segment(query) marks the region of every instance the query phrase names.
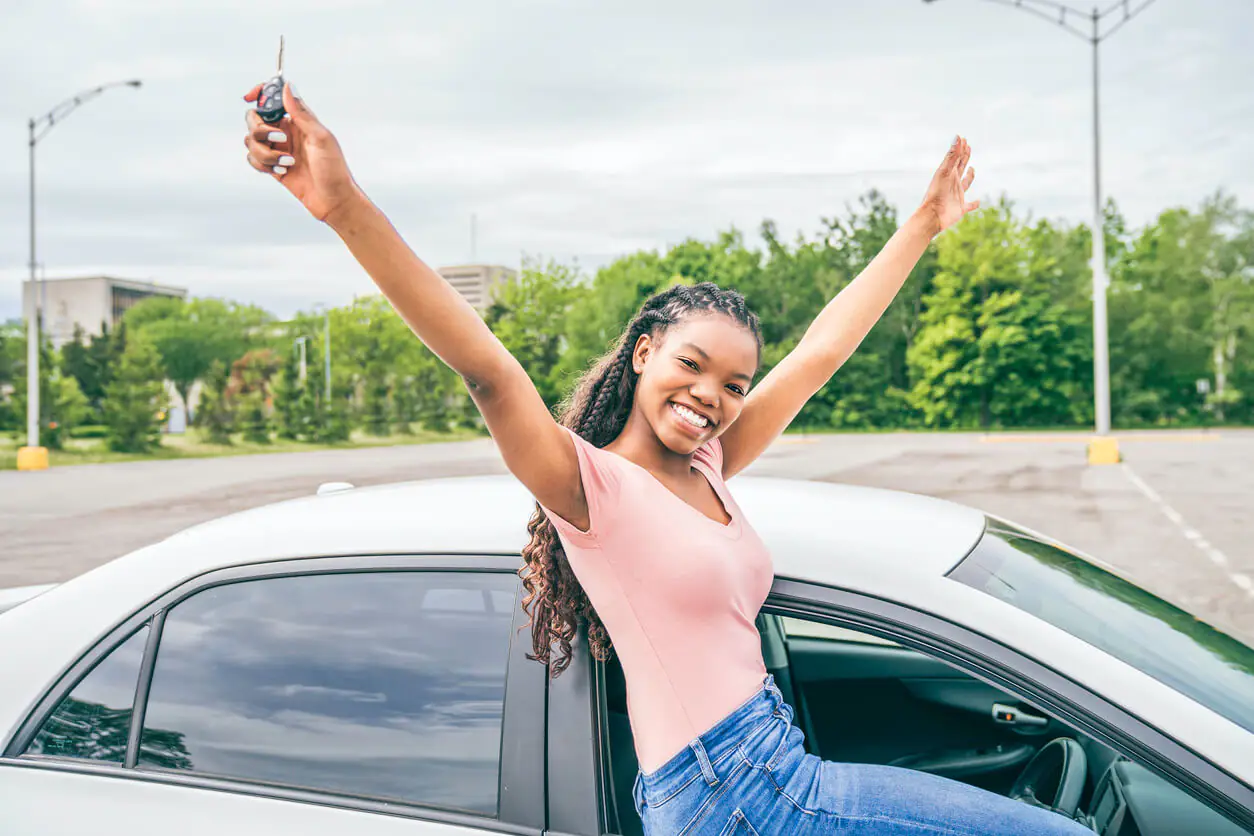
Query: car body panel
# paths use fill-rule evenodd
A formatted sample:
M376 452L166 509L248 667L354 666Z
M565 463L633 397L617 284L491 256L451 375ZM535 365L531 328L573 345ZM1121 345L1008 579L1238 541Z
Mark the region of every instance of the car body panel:
M364 836L464 836L492 831L481 827L463 826L231 791L210 791L201 786L185 786L112 771L108 780L101 780L98 773L51 769L8 761L0 763L0 810L4 810L5 832L17 834L90 832L96 836L166 836L173 831L183 836L220 836L224 833L251 834L269 833L336 834L350 833Z
M0 613L3 613L54 588L57 584L42 584L0 589Z

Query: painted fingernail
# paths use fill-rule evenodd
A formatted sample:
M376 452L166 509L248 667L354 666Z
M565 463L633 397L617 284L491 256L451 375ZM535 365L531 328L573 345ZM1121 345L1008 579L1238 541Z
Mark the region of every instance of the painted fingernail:
M293 156L287 155L282 155L279 159L279 166L289 166L294 165L295 160Z
M267 140L271 142L284 142L288 139L284 133L276 131L272 131L267 136Z
M273 170L275 174L282 175L286 173L287 169L282 166L274 166Z
M299 100L301 98L297 92L295 87L292 83L288 82L287 87L289 93L295 98Z

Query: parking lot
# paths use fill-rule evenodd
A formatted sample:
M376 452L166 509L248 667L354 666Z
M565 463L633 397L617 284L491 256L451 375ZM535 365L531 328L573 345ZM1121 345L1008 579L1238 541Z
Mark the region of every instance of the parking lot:
M760 474L892 488L954 500L1024 524L1093 555L1193 613L1254 642L1254 472L1254 431L1121 433L1122 465L1091 467L1085 463L1085 435L888 434L785 436L738 479ZM0 472L0 587L66 580L114 557L193 524L231 512L313 492L323 481L346 481L362 485L447 476L507 472L490 439L478 441L391 448L67 467L40 473Z

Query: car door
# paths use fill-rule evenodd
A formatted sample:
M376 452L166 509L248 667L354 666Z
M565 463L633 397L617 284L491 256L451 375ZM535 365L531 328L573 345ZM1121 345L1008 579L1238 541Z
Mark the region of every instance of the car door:
M88 831L100 834L335 832L370 834L541 833L543 826L543 667L525 659L516 557L371 557L291 561L217 572L170 591L145 612L135 614L68 671L41 702L0 760L0 803L7 835Z
M1038 715L1065 717L1073 735L1109 755L1092 762L1083 802L1091 801L1110 768L1133 763L1140 791L1153 785L1150 808L1186 812L1191 819L1222 820L1222 829L1193 829L1179 832L1254 833L1254 789L1187 747L1089 688L995 640L915 608L902 606L884 599L810 583L777 578L763 611L786 617L793 617L868 634L889 641L880 645L886 650L897 646L938 660L936 671L953 668L1001 692L1003 700ZM826 705L809 705L816 726L823 722L819 717ZM881 654L872 653L871 673L884 664ZM894 734L892 716L879 727L885 734ZM945 678L961 682L961 675L951 671ZM1170 798L1170 805L1155 808L1156 801Z
M791 675L798 702L805 707L813 752L828 760L901 766L941 775L1005 794L1020 771L1043 744L1065 730L1058 723L995 688L932 657L863 632L839 628L808 619L782 618Z

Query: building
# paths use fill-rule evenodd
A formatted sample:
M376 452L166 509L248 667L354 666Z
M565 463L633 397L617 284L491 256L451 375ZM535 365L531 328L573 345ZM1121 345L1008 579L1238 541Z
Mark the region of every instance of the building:
M437 273L447 281L483 316L492 301L492 294L495 287L517 278L517 271L498 265L474 264L443 267L437 269Z
M184 288L159 285L154 283L103 276L38 280L33 285L42 314L42 328L54 347L58 348L72 339L76 324L88 335L99 335L103 324L113 331L125 312L143 299L155 296L186 298L188 291ZM23 282L23 310L28 317L32 309L32 282Z

